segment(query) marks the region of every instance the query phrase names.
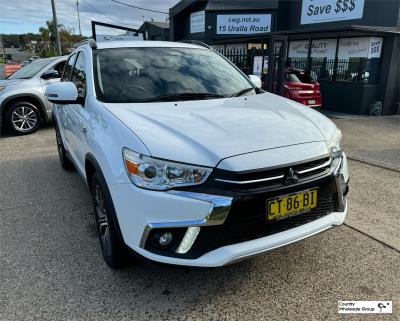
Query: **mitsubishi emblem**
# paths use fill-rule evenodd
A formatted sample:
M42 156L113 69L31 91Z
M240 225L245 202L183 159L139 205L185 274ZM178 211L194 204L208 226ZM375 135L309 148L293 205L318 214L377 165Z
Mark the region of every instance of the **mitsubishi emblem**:
M298 176L296 175L294 170L291 168L289 168L289 170L287 174L285 179L285 183L286 185L293 184L297 183L299 180Z

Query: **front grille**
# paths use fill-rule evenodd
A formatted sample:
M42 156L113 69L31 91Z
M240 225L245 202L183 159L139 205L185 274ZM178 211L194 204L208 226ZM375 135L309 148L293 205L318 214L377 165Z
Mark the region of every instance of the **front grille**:
M215 186L220 189L239 191L245 191L263 188L274 188L284 186L288 184L288 177L292 177L295 176L296 183L302 183L307 181L316 179L329 173L331 169L332 162L329 156L318 159L300 163L282 166L278 168L254 170L250 171L236 172L216 168L210 178L214 182ZM289 184L293 184L292 180Z
M318 206L307 213L300 214L296 216L278 221L266 222L266 213L251 217L241 215L239 217L236 215L229 216L216 238L214 245L214 249L224 246L252 240L271 235L291 229L313 221L335 211L336 209L336 198L334 194L318 198ZM235 214L234 211L229 214Z
M223 225L202 227L199 235L193 247L184 258L197 258L207 252L225 246L252 240L282 232L311 222L323 217L328 214L338 211L339 207L338 191L334 175L328 175L315 180L308 181L299 185L293 186L287 186L279 189L253 192L233 193L233 200L231 208ZM306 213L299 214L296 216L276 221L267 221L267 200L273 198L284 195L315 188L318 188L318 202L317 207Z

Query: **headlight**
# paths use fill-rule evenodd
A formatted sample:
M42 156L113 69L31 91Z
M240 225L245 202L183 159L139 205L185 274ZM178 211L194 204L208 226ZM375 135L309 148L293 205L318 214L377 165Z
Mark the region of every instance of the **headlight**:
M0 86L0 91L4 90L6 87L4 86Z
M330 153L332 160L332 164L333 168L337 168L341 162L342 150L341 142L342 138L342 134L340 130L338 129L337 129L335 134L332 138L328 143L328 145Z
M134 184L139 187L155 190L166 190L174 187L195 185L202 184L207 179L210 174L212 169L203 167L190 165L157 159L136 153L124 147L123 152L123 156L126 170L129 177Z

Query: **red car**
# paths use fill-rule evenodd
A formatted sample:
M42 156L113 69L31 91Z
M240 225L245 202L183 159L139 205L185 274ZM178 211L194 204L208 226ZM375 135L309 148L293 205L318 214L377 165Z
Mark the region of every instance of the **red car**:
M287 69L284 73L282 84L282 96L300 103L310 107L322 107L322 102L319 83L308 73L303 70L295 69Z

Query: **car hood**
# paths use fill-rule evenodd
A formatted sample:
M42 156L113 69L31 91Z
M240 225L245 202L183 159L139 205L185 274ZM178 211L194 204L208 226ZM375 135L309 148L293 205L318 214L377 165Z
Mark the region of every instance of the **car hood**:
M4 80L0 80L0 86L6 86L17 85L26 80L24 79L6 79Z
M136 134L146 146L152 156L165 159L206 166L215 166L223 159L237 155L287 146L327 140L335 134L336 126L328 119L319 113L304 106L272 94L263 94L233 98L190 101L130 104L118 104L104 103L105 107Z

